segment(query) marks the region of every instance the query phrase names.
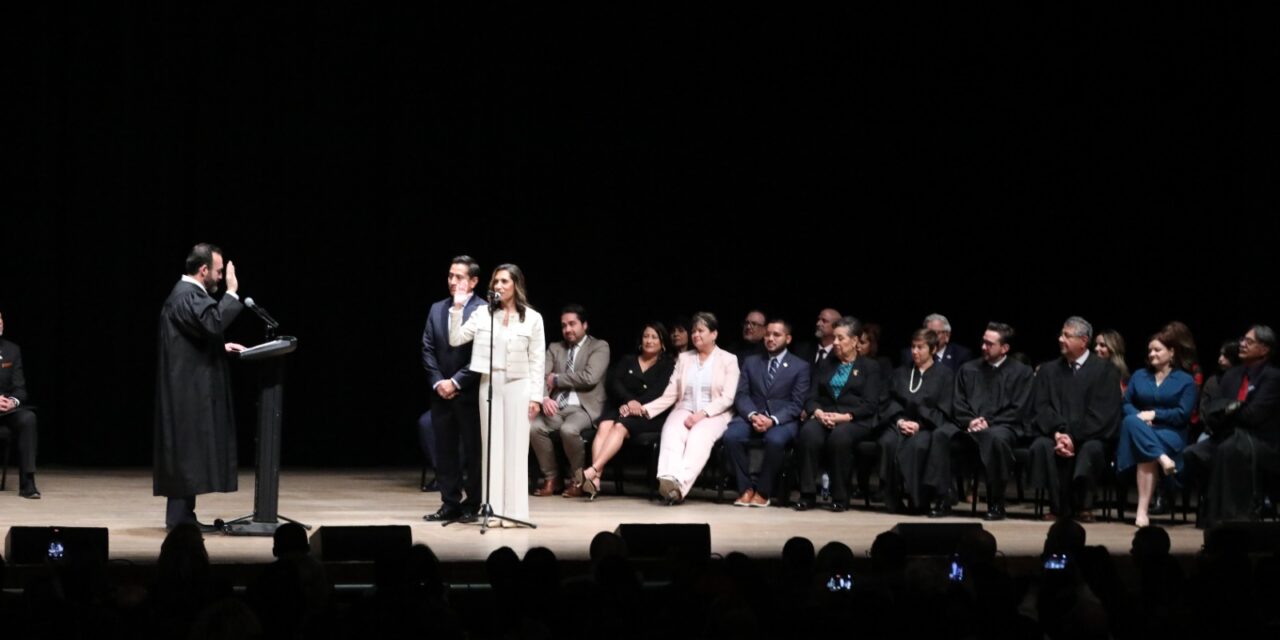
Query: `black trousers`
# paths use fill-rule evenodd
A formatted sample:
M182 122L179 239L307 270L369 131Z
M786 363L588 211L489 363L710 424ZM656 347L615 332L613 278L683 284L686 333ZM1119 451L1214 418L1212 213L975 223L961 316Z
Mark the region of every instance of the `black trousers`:
M172 528L180 524L196 522L196 516L194 512L196 501L195 496L187 496L183 497L171 497L167 498L165 523L167 528Z
M1211 439L1189 446L1184 452L1184 479L1204 488L1204 496L1200 522L1205 528L1223 521L1251 519L1255 502L1265 491L1263 484L1269 475L1275 477L1280 471L1280 446L1258 438L1250 432L1237 429L1220 441Z
M1013 448L1018 437L1010 427L996 426L975 432L967 432L966 436L976 447L978 457L984 469L989 499L992 504L1003 504L1005 500L1006 486L1011 477L1014 464Z
M887 498L893 507L904 494L916 508L925 507L932 498L954 500L954 478L952 470L952 440L960 431L952 424L944 424L932 430L922 430L910 436L904 436L894 425L887 428L879 439L882 450L880 478L886 483Z
M816 419L810 419L800 428L798 452L800 456L800 487L802 495L813 497L817 491L816 480L824 464L830 478L830 488L833 502L847 502L849 498L853 464L853 450L857 443L874 438L875 430L873 426L861 423L849 422L839 423L829 430Z
M1107 444L1101 440L1075 441L1076 455L1072 457L1062 457L1055 454L1055 438L1047 436L1039 436L1033 442L1030 449L1030 481L1033 488L1046 490L1049 495L1051 508L1054 514L1064 517L1071 516L1075 509L1090 509L1092 489L1100 482L1107 467L1106 458Z
M474 509L480 506L482 498L479 404L476 394L461 394L450 401L433 394L431 414L435 437L435 457L436 477L441 493L442 502L447 507Z
M0 426L10 429L12 441L16 444L20 477L24 478L29 474L34 474L36 469L37 437L37 422L35 412L29 408L21 408L0 417Z

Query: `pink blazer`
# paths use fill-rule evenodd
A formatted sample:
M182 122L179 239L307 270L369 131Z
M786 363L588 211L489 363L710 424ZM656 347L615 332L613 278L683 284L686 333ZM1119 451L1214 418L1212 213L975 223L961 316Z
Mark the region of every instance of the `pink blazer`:
M717 347L709 357L709 363L712 368L712 394L711 403L704 408L709 417L732 410L740 372L736 355ZM649 416L655 416L666 410L674 404L676 408L693 411L694 407L692 401L684 399L686 384L690 384L696 379L697 351L688 351L680 354L670 381L662 395L644 406Z

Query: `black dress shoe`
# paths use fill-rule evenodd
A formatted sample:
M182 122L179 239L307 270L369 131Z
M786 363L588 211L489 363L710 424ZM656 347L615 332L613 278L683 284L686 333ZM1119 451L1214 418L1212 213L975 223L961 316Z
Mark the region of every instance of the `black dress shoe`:
M950 517L952 514L952 507L946 499L937 501L935 504L928 512L927 517L932 518L937 518Z
M24 487L20 488L19 495L21 498L30 499L41 499L41 494L34 484L31 484Z
M986 513L984 517L984 521L1000 521L1006 519L1006 515L1005 506L1002 504L997 504L993 505L989 505Z
M806 511L814 508L816 502L814 496L810 495L802 495L800 499L794 504L794 509L797 511Z
M843 512L847 510L847 502L839 500L833 500L831 507L832 512L837 512L835 513Z
M1168 515L1170 511L1169 505L1163 490L1158 490L1155 494L1149 506L1149 515Z
M424 520L430 522L452 522L464 518L465 512L457 508L448 506L441 506L436 512L423 516Z

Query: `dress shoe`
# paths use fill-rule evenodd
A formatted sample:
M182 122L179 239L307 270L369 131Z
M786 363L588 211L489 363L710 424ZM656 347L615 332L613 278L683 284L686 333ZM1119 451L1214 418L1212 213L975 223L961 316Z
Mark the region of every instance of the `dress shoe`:
M831 511L836 513L840 513L846 511L848 507L847 501L843 500L833 500L831 507Z
M434 478L421 485L420 490L423 492L436 492L441 491L437 480Z
M545 479L542 484L532 492L532 495L538 497L547 497L561 492L563 485L559 478L553 477Z
M1081 509L1075 517L1075 520L1082 523L1092 523L1096 522L1096 518L1091 509Z
M770 499L758 493L753 493L749 506L755 508L768 507L771 503Z
M587 478L585 475L585 469L580 469L575 472L574 476L575 482L580 490L591 500L595 499L599 492L599 472L596 472L596 478ZM594 467L589 467L594 473Z
M984 521L1001 521L1007 518L1004 504L998 502L997 504L989 505L986 513L984 517Z
M952 508L948 500L938 500L929 511L927 515L930 518L937 518L950 517L952 514Z
M680 490L678 482L674 478L667 476L659 477L659 495L665 502L669 506L682 502L684 497Z
M754 489L747 489L733 502L734 506L745 507L751 506L753 497L756 495Z
M1150 504L1148 511L1149 515L1167 515L1171 512L1165 496L1165 491L1161 490L1157 490Z
M811 509L816 505L816 501L814 495L802 495L799 501L795 502L794 509L797 511L807 511Z
M463 510L445 505L440 507L436 512L423 516L424 520L430 522L452 522L461 519L464 514Z
M566 487L561 495L565 498L580 498L585 496L588 494L583 489L581 485L575 484L571 484Z
M19 491L19 497L27 499L41 499L41 494L33 482L32 482L21 487Z

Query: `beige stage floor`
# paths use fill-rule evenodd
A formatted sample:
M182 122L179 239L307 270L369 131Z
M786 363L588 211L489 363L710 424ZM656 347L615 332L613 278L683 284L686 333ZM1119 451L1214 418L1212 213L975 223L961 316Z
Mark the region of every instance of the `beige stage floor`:
M876 535L899 522L935 522L921 517L906 517L856 509L839 514L822 509L799 514L788 508L749 509L711 502L712 494L697 493L682 506L664 507L640 497L603 494L594 502L559 498L531 498L531 518L539 528L493 530L482 536L476 526L427 524L421 518L439 507L439 494L419 492L417 469L332 470L290 469L281 474L280 513L313 526L408 524L416 541L430 545L443 560L480 560L500 546L509 546L521 554L530 547L546 546L565 559L586 558L590 538L600 530L612 530L620 523L708 523L711 527L713 552L742 551L754 557L776 557L789 536L806 536L819 546L830 540L842 540L862 556ZM38 477L43 500L19 500L11 473L9 489L0 495L0 537L12 526L87 526L108 527L111 558L146 562L155 560L165 533L163 527L164 499L151 496L151 477L149 469L43 469ZM985 525L996 535L1002 553L1012 556L1038 555L1049 523L1029 520L1029 506L1013 507L1014 519ZM214 563L270 561L271 539L206 535L206 545ZM228 519L252 512L254 478L251 471L241 473L239 493L200 496L197 511L202 520ZM1131 524L1098 523L1087 525L1089 544L1105 544L1113 553L1127 554L1135 528ZM1187 523L1169 527L1175 553L1190 554L1200 550L1203 533ZM982 522L979 517L957 517L945 521Z

